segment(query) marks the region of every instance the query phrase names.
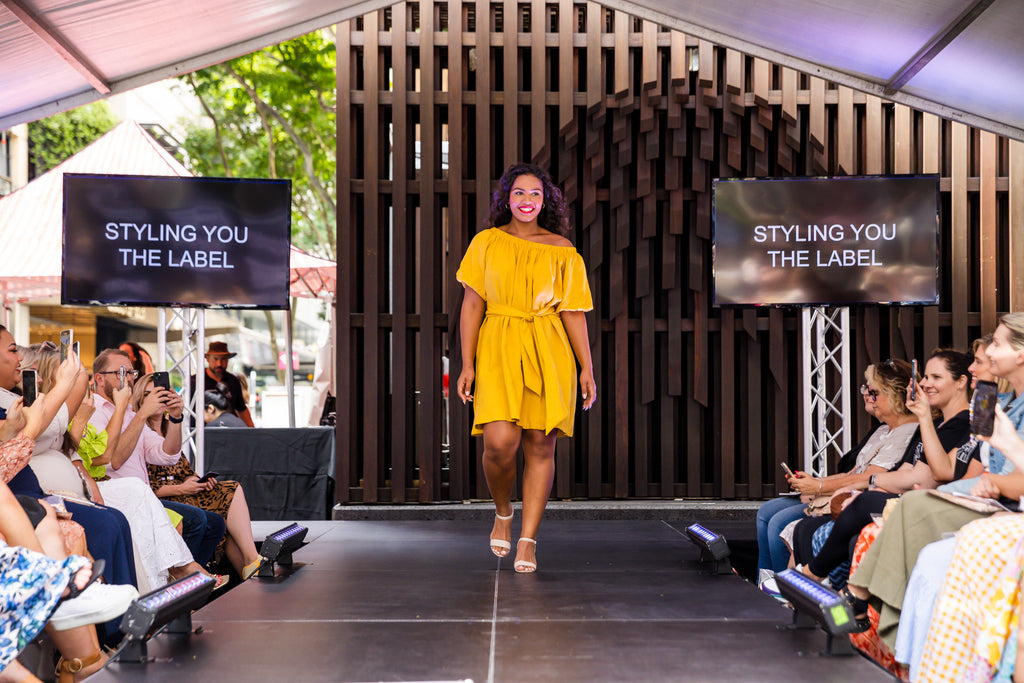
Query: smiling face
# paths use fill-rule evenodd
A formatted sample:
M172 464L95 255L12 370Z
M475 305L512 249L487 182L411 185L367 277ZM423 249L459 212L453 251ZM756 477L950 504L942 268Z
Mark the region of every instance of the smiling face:
M973 356L974 359L969 368L972 378L971 387L976 389L978 380L984 381L995 382L997 378L990 372L990 363L987 354L987 350L988 346L983 345L979 345Z
M1024 351L1019 350L1010 343L1011 333L1004 325L999 325L993 335L993 341L986 349L986 354L990 363L989 372L996 377L1008 378L1021 368L1024 358Z
M941 358L931 358L926 365L924 375L919 384L919 389L928 395L929 402L932 406L941 410L960 395L966 398L966 390L967 378L963 376L955 379Z
M0 333L0 387L9 390L14 389L20 381L21 375L20 365L22 358L14 339L10 332L5 329Z
M517 177L513 183L509 196L509 206L514 220L525 223L535 221L543 206L543 184L536 176L525 174Z

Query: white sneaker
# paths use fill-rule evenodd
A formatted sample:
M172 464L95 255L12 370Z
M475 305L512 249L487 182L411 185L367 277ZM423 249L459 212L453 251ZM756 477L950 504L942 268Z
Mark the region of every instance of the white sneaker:
M124 614L130 605L138 596L138 590L132 585L111 585L95 583L86 588L78 597L62 602L51 616L50 623L55 630L62 631L86 625L106 622Z

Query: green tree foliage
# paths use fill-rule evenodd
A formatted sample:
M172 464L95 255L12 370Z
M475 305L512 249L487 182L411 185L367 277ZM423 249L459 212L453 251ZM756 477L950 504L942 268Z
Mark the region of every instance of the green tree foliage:
M106 102L100 101L29 123L29 146L30 160L34 168L35 175L41 175L77 153L117 125L119 121Z
M333 36L325 29L186 76L181 79L199 99L208 120L191 127L184 142L190 170L201 176L291 178L293 199L292 242L307 251L333 259L335 255L336 198L335 185L335 48Z

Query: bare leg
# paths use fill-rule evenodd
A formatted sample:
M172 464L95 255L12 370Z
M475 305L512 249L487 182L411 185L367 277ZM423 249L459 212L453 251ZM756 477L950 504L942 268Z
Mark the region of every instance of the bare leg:
M98 654L99 658L93 663L83 667L81 671L75 674L74 681L80 681L99 670L106 662L108 658L106 654L100 651L99 644L94 626L85 626L62 631L57 631L47 624L46 631L65 660L70 661L76 658L84 660Z
M496 421L483 425L484 451L482 460L485 477L494 502L496 514L509 517L512 513L511 496L516 474L516 456L523 431L516 425L510 422ZM490 538L511 541L511 528L512 520L503 520L495 519Z
M198 571L199 572L207 576L213 576L195 561L192 561L184 565L172 567L168 568L168 574L175 580L188 576Z
M523 481L523 516L521 538L535 538L551 491L555 469L554 460L556 433L546 434L538 430L523 430L523 440L525 463ZM532 562L536 561L535 545L530 543L519 543L517 549L516 559Z
M67 553L63 535L58 524L53 508L44 502L46 509L46 517L36 526L35 531L44 553L51 558L62 560L67 557Z
M39 679L31 673L18 661L14 660L5 668L0 673L0 683L40 683Z
M230 563L237 573L241 576L245 565L244 557L236 542L230 535L225 535L225 553Z
M226 517L226 525L227 533L236 545L242 556L242 562L238 565L232 560L233 565L240 575L244 566L258 560L260 556L256 549L252 533L250 513L241 484L236 489Z

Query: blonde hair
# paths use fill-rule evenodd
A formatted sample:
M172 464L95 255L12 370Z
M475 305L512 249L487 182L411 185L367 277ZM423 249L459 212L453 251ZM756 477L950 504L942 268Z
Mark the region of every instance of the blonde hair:
M36 358L37 374L41 381L41 385L40 390L45 393L50 391L53 387L55 382L55 374L60 362L59 353L58 351L45 348L40 348L34 351Z
M885 394L889 401L890 411L899 416L908 416L912 414L906 406L906 391L910 384L911 366L907 361L890 359L884 362L870 365L865 372L865 378L874 385L881 394Z
M998 324L1006 327L1009 332L1009 342L1015 349L1024 350L1024 313L1008 313L1001 317Z

